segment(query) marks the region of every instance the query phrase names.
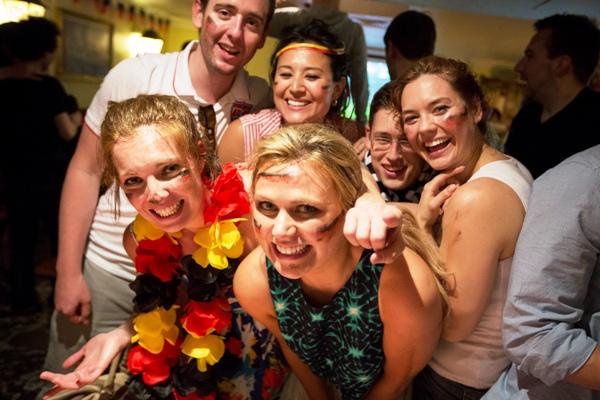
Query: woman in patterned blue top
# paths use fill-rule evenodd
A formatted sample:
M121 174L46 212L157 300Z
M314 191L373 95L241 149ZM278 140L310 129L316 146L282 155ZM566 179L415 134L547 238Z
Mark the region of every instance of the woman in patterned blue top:
M371 252L353 245L345 239L343 229L346 212L364 191L360 163L350 144L329 128L315 123L285 127L261 142L255 152L252 164L253 174L251 191L255 232L261 245L242 262L234 279L234 288L238 299L246 311L263 324L278 338L287 360L311 399L331 399L340 395L344 399L394 399L404 390L412 378L425 366L437 344L441 329L445 306L445 296L443 276L433 242L419 230L409 214L404 215L402 233L406 246L398 260L388 264L371 264Z

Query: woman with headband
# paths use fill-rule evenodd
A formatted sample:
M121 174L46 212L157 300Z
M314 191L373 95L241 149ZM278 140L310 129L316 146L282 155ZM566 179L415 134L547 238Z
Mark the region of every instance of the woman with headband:
M359 124L342 116L347 106L348 96L349 61L344 49L344 44L335 35L330 32L323 21L315 19L305 25L291 27L288 34L280 41L273 54L271 76L274 104L276 108L263 110L255 114L248 114L233 122L225 132L219 145L219 157L222 163L245 161L260 138L269 135L282 126L309 122L329 124L352 143L364 135L364 128Z

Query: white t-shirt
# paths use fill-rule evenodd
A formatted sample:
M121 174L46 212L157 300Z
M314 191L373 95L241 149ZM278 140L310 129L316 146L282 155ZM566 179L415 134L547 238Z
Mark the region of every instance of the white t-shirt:
M85 122L95 134L100 135L100 127L105 115L109 101L122 101L143 94L159 94L176 96L197 116L198 107L210 104L197 95L192 85L188 61L190 52L197 47L197 42L192 42L181 52L158 55L146 55L122 61L108 73L86 112ZM136 211L127 200L123 192L111 187L99 200L89 234L89 240L85 256L93 263L109 273L122 278L134 280L135 270L131 261L125 252L122 243L123 232L136 215ZM230 122L243 114L261 109L270 104L271 89L263 79L249 75L245 70L240 70L237 75L230 91L213 106L216 117L216 135L218 143ZM115 217L114 197L116 193L120 196L119 217Z

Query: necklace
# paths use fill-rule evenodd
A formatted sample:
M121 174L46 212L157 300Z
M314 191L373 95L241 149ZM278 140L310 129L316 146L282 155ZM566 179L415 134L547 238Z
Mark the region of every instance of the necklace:
M221 361L232 343L226 343L225 338L231 325L232 316L225 292L231 289L233 275L238 259L242 255L244 242L237 225L250 210L248 198L241 178L233 164L224 165L223 171L209 188L210 192L208 204L204 210L204 220L207 225L196 232L193 240L199 246L191 255L183 256L180 243L181 233L165 233L138 215L131 226L138 244L134 263L138 274L130 286L135 291L133 326L135 333L132 337L132 346L128 353L127 364L132 376L129 382L129 391L140 399L182 399L205 400L217 398L217 380L220 374ZM185 292L186 302L181 305L176 304L182 281L187 288Z

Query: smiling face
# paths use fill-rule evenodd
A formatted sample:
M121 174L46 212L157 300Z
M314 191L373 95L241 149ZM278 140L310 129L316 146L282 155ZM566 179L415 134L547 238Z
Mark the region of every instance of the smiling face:
M464 100L446 80L437 75L425 74L413 80L404 87L401 99L403 128L412 147L434 170L445 170L462 165L467 165L469 160L475 156L481 146L482 139L476 125L482 118L481 108L471 111L467 106Z
M424 168L424 160L413 150L400 126L397 113L394 109L384 108L377 111L373 116L369 136L372 165L384 186L392 190L402 190L408 188L415 183Z
M343 234L344 212L328 180L318 173L310 162L301 162L298 164L268 165L260 170L255 181L253 196L253 216L256 235L263 250L280 274L289 279L300 279L321 266L326 267L341 259L342 251L349 248L349 244L345 239Z
M196 230L204 225L203 217L205 188L202 182L201 172L203 167L202 163L193 163L181 155L174 144L159 134L156 126L142 126L137 128L134 135L130 138L118 140L113 147L112 155L120 184L131 203L142 217L166 232L176 232L183 229Z
M344 87L344 80L334 82L331 67L331 61L328 56L317 51L305 48L299 48L286 51L278 58L273 81L273 93L275 107L282 115L286 124L296 124L308 122L323 122L330 109L332 102L339 97Z
M542 96L547 93L553 80L553 61L549 56L546 44L552 35L550 29L542 29L533 36L525 50L523 56L515 66L515 70L520 74L520 78L526 82L526 86L527 94L539 101L543 100Z
M210 0L203 11L200 4L197 0L193 4L193 21L196 27L201 30L200 37L200 48L205 62L210 72L215 74L232 75L237 73L254 55L257 49L264 44L268 10L268 2L264 0Z

